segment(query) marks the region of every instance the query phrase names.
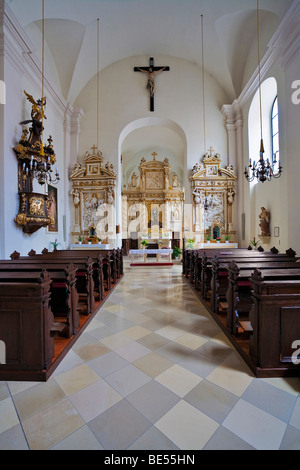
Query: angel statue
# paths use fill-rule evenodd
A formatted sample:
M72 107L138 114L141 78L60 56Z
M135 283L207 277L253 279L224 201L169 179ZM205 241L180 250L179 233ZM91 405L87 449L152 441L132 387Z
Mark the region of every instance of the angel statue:
M46 98L44 97L35 101L33 97L24 90L24 92L28 100L28 101L32 103L31 120L27 120L20 122L21 125L25 124L32 123L32 127L30 129L30 136L28 142L29 145L33 147L37 146L37 141L40 145L42 139L40 139L43 129L42 120L47 118L44 113L44 108L46 105Z

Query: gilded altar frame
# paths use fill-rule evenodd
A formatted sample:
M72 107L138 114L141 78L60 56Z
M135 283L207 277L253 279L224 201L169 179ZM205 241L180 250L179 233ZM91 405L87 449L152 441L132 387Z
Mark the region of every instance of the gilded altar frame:
M138 223L136 223L137 235L140 241L147 238L153 240L167 240L171 235L173 231L179 233L181 237L185 195L184 191L180 186L177 175L173 171L172 182L170 182L170 174L171 170L168 157L161 161L156 159L157 154L153 151L152 160L148 161L143 157L138 168L139 176L134 171L128 186L124 185L122 192L122 216L123 238L130 238L131 229L130 225L138 216Z
M72 233L75 242L79 236L88 238L90 227L95 225L96 231L96 236L100 238L103 243L108 243L108 239L115 239L116 233L115 210L115 194L117 181L117 177L113 165L108 162L104 165L104 160L101 151L94 146L91 153L87 151L85 154L83 165L80 163L76 163L69 176L72 185L71 194L73 201L73 229Z
M199 242L204 242L207 235L214 239L214 233L216 233L215 227L219 228L221 238L228 236L233 240L236 233L235 227L234 214L235 181L237 180L233 166L229 164L223 169L221 165L221 159L219 154L214 154L214 150L210 147L210 152L203 157L203 165L196 163L193 169L190 179L193 198L193 216L194 230Z

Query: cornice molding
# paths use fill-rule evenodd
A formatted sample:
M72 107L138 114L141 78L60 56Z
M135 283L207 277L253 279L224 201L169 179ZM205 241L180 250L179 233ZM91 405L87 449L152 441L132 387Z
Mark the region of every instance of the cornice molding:
M294 0L294 1L268 44L268 49L261 61L261 79L264 78L276 60L281 59L280 63L284 70L294 58L299 51L300 47L299 27L300 17L300 4L299 0ZM259 85L258 66L240 95L236 100L241 108L252 97L253 93L257 91Z
M36 88L41 87L42 67L41 63L36 54L33 46L28 36L7 4L2 0L0 0L0 21L2 32L2 38L0 34L0 55L3 54L25 78L32 82ZM47 105L54 106L55 111L60 113L63 117L67 108L70 107L59 91L53 86L45 73L44 78L44 85L47 97Z

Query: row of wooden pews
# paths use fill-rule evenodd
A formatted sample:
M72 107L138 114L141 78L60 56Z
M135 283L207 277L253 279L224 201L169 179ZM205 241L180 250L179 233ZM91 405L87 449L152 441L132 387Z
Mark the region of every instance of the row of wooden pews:
M123 276L123 258L121 249L92 251L86 250L75 251L69 250L58 250L49 253L45 248L40 255L32 249L27 256L21 256L16 250L8 260L0 260L0 339L5 345L5 363L0 363L0 380L46 381L50 376L91 320L101 304Z
M274 248L269 252L245 249L221 250L216 249L202 250L185 250L183 261L183 274L217 322L254 372L259 377L292 376L300 376L300 360L296 353L296 345L300 346L300 265L295 253L291 248L284 253L280 253Z

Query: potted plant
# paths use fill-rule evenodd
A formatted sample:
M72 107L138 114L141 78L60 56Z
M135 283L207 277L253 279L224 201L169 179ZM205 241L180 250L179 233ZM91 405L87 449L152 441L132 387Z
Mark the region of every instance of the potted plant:
M57 240L56 238L54 242L50 242L53 246L53 251L57 251L57 247L61 244L57 242Z
M220 243L221 239L221 237L216 237L217 244L218 243Z
M208 235L206 237L206 242L209 243L210 243L211 237L212 236Z
M227 235L225 237L225 242L228 243L229 243L230 237L231 236Z
M98 237L97 237L99 245L101 243L101 239Z
M82 241L83 239L81 235L79 235L78 238L78 243L81 244L82 244Z
M176 260L178 260L180 255L182 254L182 253L181 249L177 246L174 246L173 250L173 254Z
M145 240L144 239L141 243L141 245L142 245L144 249L148 246L148 242Z
M253 240L250 240L250 246L254 248L255 249L257 249L259 245L260 241L261 240L256 240L254 236Z

